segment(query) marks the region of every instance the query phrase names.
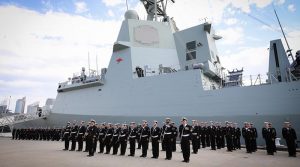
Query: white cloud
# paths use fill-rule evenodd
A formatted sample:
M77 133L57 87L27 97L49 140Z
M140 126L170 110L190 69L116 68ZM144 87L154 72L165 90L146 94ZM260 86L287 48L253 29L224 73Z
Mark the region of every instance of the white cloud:
M221 35L223 38L222 42L221 40L220 42L225 45L239 44L243 43L244 33L244 31L242 27L229 27L231 28L223 29L216 32L218 32L217 34Z
M285 0L276 0L275 3L277 5L281 5L285 3Z
M112 10L108 10L108 14L110 17L114 17L115 15L113 11Z
M291 12L295 12L296 10L296 8L294 4L290 4L289 6L288 4L288 10Z
M37 101L37 99L45 99L49 97L55 98L56 94L56 90L58 82L64 81L75 72L80 72L81 67L87 66L87 58L88 52L90 53L92 70L96 68L96 55L98 55L98 60L99 68L107 67L112 51L112 46L117 37L121 22L113 20L106 21L104 20L93 20L80 16L57 12L50 12L43 14L26 9L13 6L0 6L0 19L2 23L0 27L0 93L0 97L7 96L18 97L27 96L28 101Z
M126 1L124 0L102 0L102 1L106 6L110 6L113 7L121 4L125 4Z
M234 25L238 23L238 20L235 18L228 18L230 19L225 19L224 21L226 25Z
M76 11L74 12L79 13L83 13L88 11L88 10L87 6L85 2L75 2L75 5Z

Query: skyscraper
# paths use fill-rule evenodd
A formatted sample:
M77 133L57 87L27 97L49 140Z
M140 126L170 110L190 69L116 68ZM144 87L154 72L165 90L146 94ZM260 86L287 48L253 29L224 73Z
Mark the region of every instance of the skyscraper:
M21 98L23 99L18 99L16 102L15 113L22 113L23 114L25 109L26 97Z

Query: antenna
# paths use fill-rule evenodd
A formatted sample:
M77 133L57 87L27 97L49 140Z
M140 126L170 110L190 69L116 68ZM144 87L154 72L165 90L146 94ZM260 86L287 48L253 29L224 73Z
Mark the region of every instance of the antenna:
M88 67L89 71L88 72L90 77L90 60L89 51L88 53Z
M281 31L283 35L288 48L287 52L289 52L288 56L291 56L293 61L294 61L294 57L293 56L289 45L285 34L284 32L280 21L276 11L274 7L274 11L278 22L281 29Z
M128 0L126 0L126 4L127 10L128 12Z

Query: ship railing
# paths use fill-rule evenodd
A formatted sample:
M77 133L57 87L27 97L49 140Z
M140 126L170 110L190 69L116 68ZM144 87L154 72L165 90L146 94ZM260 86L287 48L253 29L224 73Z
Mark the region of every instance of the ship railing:
M51 110L44 110L46 111L39 112L39 111L31 113L19 114L17 115L7 116L0 118L0 126L9 126L14 124L28 121L42 118L46 118L51 112Z
M86 79L82 81L80 79L76 80L71 80L63 82L60 82L58 85L62 88L67 86L76 85L80 83L88 83L92 82L101 81L103 80L101 76L102 75L96 75L94 76L90 76L86 77Z

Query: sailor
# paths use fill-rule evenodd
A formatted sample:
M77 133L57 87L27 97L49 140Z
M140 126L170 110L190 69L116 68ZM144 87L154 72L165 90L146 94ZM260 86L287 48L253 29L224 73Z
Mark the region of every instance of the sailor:
M136 138L138 145L137 149L141 149L141 140L140 142L141 136L141 128L142 130L141 126L142 127L140 123L137 127L137 138Z
M135 122L131 122L130 125L129 141L130 147L130 154L127 156L134 156L135 154L136 140L137 134L137 130Z
M15 136L16 132L16 128L13 128L12 133L12 140L14 140L16 135Z
M210 137L210 141L211 145L210 143L211 147L211 150L216 150L216 127L214 126L214 122L212 121L210 121L211 124L208 129Z
M152 148L152 152L153 156L150 158L154 158L157 159L159 156L159 143L160 136L161 134L159 126L158 128L158 123L155 119L153 122L153 125L151 129L151 134Z
M171 160L172 158L172 139L173 141L172 132L172 128L170 124L171 124L171 120L170 118L166 118L164 131L163 136L163 141L165 144L166 153L166 157L165 160Z
M94 152L96 152L98 140L99 135L99 131L100 125L99 126L96 122L95 124L96 130L96 137L93 147L94 147L93 151L94 149Z
M241 133L240 128L239 128L237 123L234 123L234 148L237 149L241 149L241 145L240 140Z
M233 144L234 130L232 127L232 123L230 122L229 121L226 125L226 135L225 135L227 146L227 151L232 152L233 148Z
M111 144L112 136L114 132L114 131L113 127L111 123L108 123L107 126L107 130L106 132L104 141L106 149L106 153L104 154L109 154L111 149Z
M201 140L202 148L205 148L206 146L206 128L203 121L202 123L201 121L200 126L201 130L200 131Z
M284 126L282 129L282 134L283 138L287 141L286 142L288 148L289 156L292 157L296 157L296 145L295 141L297 140L297 136L295 131L292 127L290 122L286 122L285 121Z
M192 128L191 130L192 134L191 138L192 142L193 153L196 154L198 153L199 145L198 147L199 141L198 142L199 136L199 129L196 122L197 122L196 120L192 120Z
M90 146L88 152L89 150L89 154L86 156L92 157L90 156L94 156L94 151L95 153L94 148L95 142L97 142L96 139L97 127L95 125L95 120L91 120L91 126L89 126L88 135L87 134L87 139L86 139Z
M83 121L81 121L81 123L79 127L77 138L78 144L78 150L76 151L82 151L83 145L83 137L86 131L86 127L84 125L85 122Z
M164 135L164 131L166 127L166 123L164 122L163 121L163 125L161 129L161 143L162 151L163 151L167 150L165 149L165 145L164 138L163 139Z
M72 141L71 148L69 151L75 151L76 145L76 136L78 132L78 127L76 123L76 119L75 121L74 119L73 124L71 128L71 133L70 140Z
M250 138L251 138L251 134L250 125L246 122L244 122L244 127L242 129L242 135L245 141L245 142L247 153L252 153Z
M257 130L252 122L251 124L250 122L250 127L252 134L251 142L252 152L256 152L257 150L257 139L258 135L257 134Z
M174 122L171 122L172 132L172 151L175 152L176 152L176 142L178 134L178 130Z
M275 143L276 135L276 130L273 128L272 127L270 122L265 122L265 126L262 130L262 135L265 140L266 144L267 154L270 155L274 155L275 150L276 146L275 147L274 149L274 145L276 145L272 143Z
M103 153L104 151L105 143L104 141L107 128L106 129L106 124L104 123L102 123L99 129L98 142L99 140L99 152L97 153Z
M200 124L202 123L199 121L197 121L198 132L199 136L198 143L198 149L202 148L201 147L201 142L202 132L202 128Z
M181 141L182 142L180 142L183 155L183 159L185 159L181 162L184 162L189 163L190 159L190 143L192 132L192 128L191 126L187 124L187 120L184 116L184 118L182 118L182 128L180 133Z
M63 136L65 143L65 148L62 150L66 150L64 151L68 150L69 146L69 139L71 131L70 122L68 122L65 128L64 132L64 136Z
M222 140L223 134L223 128L221 127L219 122L216 122L216 141L217 149L221 149L222 147L222 142L223 138Z
M128 129L127 124L123 124L121 129L119 137L120 149L120 155L123 156L125 155L126 150L127 146L128 134Z
M113 147L113 155L116 155L118 151L119 147L119 141L120 125L118 122L116 125L115 123L113 136L112 138L111 147Z
M148 127L147 122L148 121L144 120L142 122L142 126L141 130L140 139L142 150L142 155L139 157L145 157L147 156L147 152L149 143L150 132L150 128Z
M83 152L88 152L90 145L89 146L90 143L86 140L87 138L87 136L89 132L89 127L91 126L91 122L88 122L86 127L86 131L84 136L84 140L86 144L85 145L85 151Z
M210 142L211 144L210 139L210 127L209 127L207 122L205 122L205 126L206 128L205 132L206 136L206 146L209 147L210 147Z

